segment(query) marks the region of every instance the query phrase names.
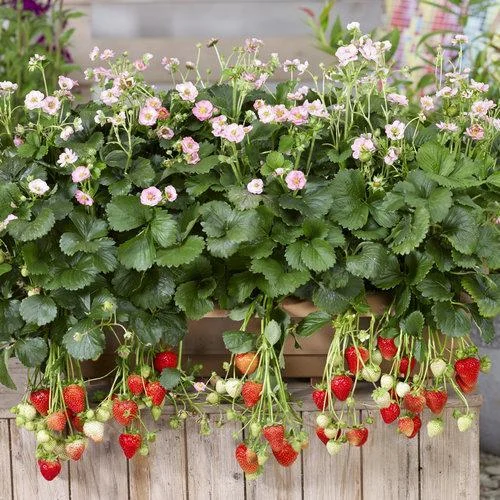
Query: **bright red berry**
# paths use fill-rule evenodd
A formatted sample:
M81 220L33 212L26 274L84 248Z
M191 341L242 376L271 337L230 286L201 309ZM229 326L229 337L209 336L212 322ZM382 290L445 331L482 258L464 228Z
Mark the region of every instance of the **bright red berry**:
M268 441L272 449L276 449L280 448L285 440L285 431L283 425L278 424L278 425L267 426L263 428L263 434L264 438Z
M139 449L143 440L139 434L126 433L122 433L119 437L119 443L122 449L124 454L127 459L131 459Z
M349 444L355 446L359 447L365 444L368 438L368 429L364 427L359 428L353 428L348 430L345 435Z
M397 353L398 349L393 338L385 338L378 335L377 344L378 348L381 354L384 359L389 360L393 359Z
M137 374L130 374L127 378L127 385L131 393L136 396L142 394L145 388L145 380L141 375Z
M61 471L61 462L57 459L52 460L48 459L39 459L38 462L39 469L42 475L47 481L51 481L58 476Z
M336 398L341 401L345 401L348 397L350 393L353 386L353 380L347 375L335 375L331 381L331 389Z
M123 400L115 399L112 406L113 415L116 421L122 425L127 426L136 418L138 410L138 405L134 401L128 400Z
M236 448L235 453L236 459L241 468L245 473L250 474L255 474L259 469L258 457L256 453L252 450L248 448L246 444L240 443Z
M456 374L455 379L460 388L463 393L472 393L475 389L476 385L469 385L464 382L458 375L457 376Z
M346 350L344 355L348 365L349 370L352 374L356 374L363 366L369 358L369 353L367 349L361 346L357 348L354 346L349 346Z
M420 413L424 410L425 406L426 400L423 394L419 393L414 393L410 392L404 396L403 401L404 407L411 412L416 414Z
M86 406L85 391L83 387L77 384L71 384L63 388L63 396L64 402L67 408L76 414L84 411Z
M298 456L298 452L293 448L291 444L286 441L285 440L280 448L272 449L273 454L280 465L287 467L294 463Z
M154 358L154 368L159 372L166 368L176 368L178 363L178 357L176 353L172 351L167 350L156 354Z
M406 377L409 376L414 369L415 367L416 361L414 357L408 358L410 357L405 356L401 358L399 366L399 372L400 376Z
M163 402L168 391L163 387L159 381L153 381L147 383L145 391L146 395L151 398L151 400L154 406L160 406Z
M329 440L330 439L326 436L324 428L318 426L317 428L316 426L316 434L319 439L326 445Z
M65 445L65 449L66 453L71 460L76 461L80 460L86 448L86 443L84 439L76 439L76 440L69 442Z
M415 426L414 422L412 418L408 416L404 416L399 419L398 424L398 428L399 432L408 437L412 437L411 436L414 431L414 426Z
M243 399L246 407L250 408L256 405L260 399L263 386L264 384L253 381L247 381L243 384L241 394Z
M420 417L417 415L415 415L412 420L413 420L414 425L414 429L412 433L409 437L410 439L416 436L420 429L422 424Z
M455 370L458 377L463 381L466 386L475 386L477 383L480 370L480 359L473 357L468 357L460 359L455 362Z
M437 390L433 391L425 391L425 397L426 403L428 407L434 414L438 414L442 412L447 402L448 396L445 391L440 391Z
M31 403L41 415L45 415L48 413L50 401L50 389L40 389L30 393L29 399Z
M64 430L67 420L65 412L61 411L57 411L50 414L46 417L46 421L47 427L51 430L60 432Z
M312 397L313 401L319 410L323 411L326 407L328 403L328 394L326 390L322 389L315 389L312 393Z
M388 407L380 409L380 413L384 422L387 424L389 424L393 422L399 417L400 413L400 408L398 404L394 402L392 402Z

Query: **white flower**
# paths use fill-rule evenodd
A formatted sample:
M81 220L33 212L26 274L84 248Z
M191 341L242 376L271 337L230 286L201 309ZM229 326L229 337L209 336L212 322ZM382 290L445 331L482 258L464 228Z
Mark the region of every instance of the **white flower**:
M89 58L91 61L95 61L96 60L99 53L99 48L96 46L95 45L89 54Z
M373 61L378 61L380 53L373 41L369 38L364 37L360 39L360 46L359 51L365 59Z
M358 22L351 22L347 24L346 29L349 31L360 30L360 23Z
M35 194L40 196L47 192L50 189L46 182L40 179L36 179L28 183L28 188L31 193Z
M65 141L68 140L71 135L73 135L74 131L72 127L71 126L67 126L63 128L60 134L60 138Z
M32 110L42 108L45 96L42 92L35 90L28 92L25 98L24 105L28 110Z
M421 108L425 111L430 111L434 109L434 103L433 98L427 95L420 97L420 102Z
M398 158L398 154L396 149L392 147L391 147L384 158L384 162L388 165L393 165Z
M1 223L0 221L0 231L4 230L11 221L18 219L18 217L13 214L9 214Z
M260 194L263 192L264 184L262 180L257 178L256 179L252 179L247 185L247 189L249 193L256 194Z
M76 153L70 149L69 148L65 148L64 152L60 154L58 161L57 159L57 164L58 164L62 167L64 167L75 163L78 159L78 157Z
M180 96L182 100L192 102L194 102L198 95L198 91L195 86L192 82L184 82L186 83L179 84L175 87Z
M303 104L306 109L310 115L322 118L327 118L329 115L323 103L318 99L315 100L309 103L307 99Z
M0 82L0 95L9 95L13 93L18 89L18 85L9 81L4 81Z
M58 79L58 84L61 90L70 90L76 85L78 85L78 82L68 77L63 76L59 76Z
M374 142L372 138L372 133L362 134L360 137L356 138L351 146L353 153L353 159L361 159L363 160L369 158L374 151L376 151L376 147Z
M164 188L165 198L170 202L172 202L176 200L177 198L177 194L176 189L171 185L169 185Z
M75 132L79 132L83 130L84 129L82 120L79 116L74 119L73 126Z
M405 96L401 94L393 93L389 93L387 96L387 101L397 104L401 106L408 106L408 98Z
M42 103L42 110L46 113L53 116L53 115L58 114L57 113L61 106L61 102L56 97L50 96L46 96Z
M283 64L283 69L286 73L290 70L292 71L296 70L300 76L301 75L307 70L307 69L309 65L308 61L304 61L303 63L298 59L289 60L288 58Z
M350 44L348 45L339 47L335 53L335 55L339 60L339 64L341 67L345 66L349 63L354 61L358 59L358 50L354 44Z
M121 92L118 88L114 87L110 88L112 89L107 89L101 92L100 97L100 98L104 104L109 105L115 104L118 100L121 94Z
M452 97L456 95L458 91L458 89L456 88L452 88L448 86L445 86L439 90L436 94L437 97Z
M94 122L100 125L104 125L105 124L107 120L105 115L102 110L98 110L96 113L96 115L94 117Z
M449 122L442 122L437 123L436 126L439 130L444 131L450 132L452 133L458 131L458 127L456 124Z
M471 114L472 116L481 117L485 117L490 109L496 108L496 104L491 100L481 100L473 103L471 107Z
M107 60L113 58L115 55L114 51L110 49L105 49L100 55L100 59L103 60Z
M467 36L462 34L457 34L453 36L451 43L454 45L461 44L465 44L469 43L469 40Z
M258 108L258 112L259 120L263 123L270 123L274 121L275 119L275 115L273 106L267 105L263 105L262 107Z
M471 79L470 84L471 89L478 91L483 93L488 91L489 89L489 85L485 83L481 82L477 82L473 79Z
M146 106L140 109L139 118L138 120L141 125L150 126L154 125L158 118L158 112L154 107Z
M180 63L179 59L174 57L169 58L165 57L161 60L161 62L162 66L168 71L176 70L179 67Z
M404 138L405 124L398 120L397 120L392 123L385 126L385 131L387 135L388 138L392 140L399 140Z
M125 120L126 118L125 113L124 111L120 111L119 113L111 117L107 117L107 122L110 123L115 126L120 126L125 124Z

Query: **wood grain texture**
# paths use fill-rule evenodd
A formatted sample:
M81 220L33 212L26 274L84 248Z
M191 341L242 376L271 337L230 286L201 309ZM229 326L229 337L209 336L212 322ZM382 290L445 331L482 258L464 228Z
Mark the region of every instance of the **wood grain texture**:
M11 464L10 437L9 432L9 426L10 422L14 425L14 421L4 420L0 420L0 478L1 482L0 493L0 500L11 500L12 498Z
M177 500L187 498L186 456L185 441L185 429L171 429L168 425L168 418L163 418L156 424L147 425L149 429L154 430L156 425L159 429L156 440L150 447L150 452L147 457L137 456L129 463L130 487L130 500L156 500L160 498L167 500Z
M324 444L315 435L317 412L304 412L303 416L305 425L310 437L310 443L308 448L303 454L303 473L304 477L303 488L304 500L362 500L361 483L361 452L360 448L347 445L335 456L329 455Z
M105 436L102 443L89 442L89 446L81 460L70 464L71 484L71 500L100 500L104 498L108 500L120 500L129 498L127 462L118 443L118 436L121 431L116 424L109 422L105 427Z
M199 427L196 422L188 421L186 427L188 496L190 500L243 500L245 496L243 474L236 461L234 453L237 441L233 440L232 434L239 430L239 424L231 422L218 429L214 428L212 434L208 436L199 435ZM215 417L210 420L212 425Z
M445 429L442 435L429 439L425 429L426 424L432 416L424 413L422 430L420 434L421 500L434 499L451 499L478 500L480 491L479 484L479 409L472 410L476 417L471 428L465 432L460 432L452 415L453 410L447 407L442 414L445 425Z
M68 467L66 463L62 463L62 469L60 475L54 480L49 482L44 479L39 472L35 455L35 438L33 433L17 427L12 420L11 425L11 442L12 464L13 490L13 496L14 500L22 500L33 499L64 500L69 499L69 490Z
M373 411L374 424L369 426L369 438L362 450L362 462L363 500L397 499L402 500L419 500L419 455L418 436L410 440L397 433L397 424L388 425L383 422L378 411ZM386 480L385 474L390 474L390 479Z

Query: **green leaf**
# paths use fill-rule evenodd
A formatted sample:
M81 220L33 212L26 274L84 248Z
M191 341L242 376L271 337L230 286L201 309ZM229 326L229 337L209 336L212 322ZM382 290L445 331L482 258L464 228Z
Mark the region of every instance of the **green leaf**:
M332 320L332 316L322 311L317 311L309 314L301 320L297 326L296 333L299 336L304 337L308 337L317 331L325 326L330 324Z
M325 271L333 266L336 262L336 258L334 250L329 243L319 238L315 238L307 242L306 241L301 251L301 258L307 269L317 272Z
M162 324L151 314L144 311L138 311L130 316L130 327L135 333L142 343L148 346L155 346L160 341L162 334Z
M491 252L491 248L500 248L500 229L497 225L491 224L486 224L479 229L479 233L478 244L476 250L478 256L485 261L490 270L500 269L500 251Z
M177 267L181 265L188 264L196 259L202 252L205 245L203 238L196 236L189 236L182 244L168 249L161 249L157 251L157 257L156 262L158 266Z
M15 239L22 242L32 241L40 238L45 235L51 230L55 223L54 213L48 208L42 208L38 215L31 221L27 221L22 219L18 219L11 221L8 225L8 233Z
M146 310L160 308L165 306L170 302L175 290L175 282L172 273L167 269L154 267L145 273L141 281L141 287L134 292L131 296L131 301L137 306Z
M345 286L334 288L332 286L328 287L323 283L320 282L319 286L313 291L312 299L315 305L326 313L333 315L341 314L349 307L356 297L360 294L363 289L363 282L360 278L349 275L347 284Z
M6 387L10 389L16 390L16 386L13 381L9 373L8 368L8 361L10 357L10 349L4 349L2 352L0 349L0 383Z
M28 338L23 339L19 339L15 344L15 349L16 355L23 365L27 367L37 367L45 360L48 354L48 349L47 342L41 337Z
M41 295L33 295L22 300L20 307L20 314L27 323L33 323L42 326L53 321L57 315L57 308L55 302L49 297Z
M135 185L142 188L146 188L154 184L155 176L155 171L151 165L151 161L145 158L139 157L140 158L134 159L131 167L128 172L128 177L132 182Z
M250 296L257 285L256 282L256 276L252 273L248 271L240 273L232 274L228 281L228 292L230 297L234 299L236 303L241 303L245 301Z
M156 209L154 217L150 224L151 233L155 242L159 245L164 248L174 245L176 243L177 235L177 225L174 219L166 210Z
M93 321L87 319L79 322L70 328L63 338L63 344L70 355L77 360L97 359L103 352L105 343L105 337L100 325L93 324Z
M181 372L174 368L164 368L162 371L159 379L160 383L165 389L170 390L174 389L179 383L181 379Z
M365 225L368 219L369 209L365 201L365 183L363 174L358 170L341 170L334 178L332 184L333 193L332 214L341 226L351 229L358 229Z
M280 340L282 333L280 326L275 320L271 320L265 327L264 331L264 335L267 340L271 346L276 344Z
M256 208L264 198L262 195L250 193L247 189L244 189L239 187L233 186L227 192L227 196L229 201L239 210L244 210Z
M402 216L398 224L393 228L389 237L390 244L389 245L393 252L397 254L406 254L415 248L419 246L424 239L429 229L430 216L428 210L422 207L417 207L413 213L409 213Z
M409 254L405 259L405 264L408 271L407 281L411 285L416 285L422 281L426 277L428 273L434 265L434 261L430 255L426 253L420 253L414 251Z
M455 305L450 302L438 302L433 305L432 310L437 326L442 332L444 334L451 337L461 337L470 334L472 325L470 316L466 310L463 307Z
M359 245L360 251L354 255L348 256L346 260L346 269L354 275L368 279L369 278L376 278L384 268L387 261L387 251L380 243L364 242Z
M211 294L202 293L206 296L200 296L199 285L197 281L191 281L179 285L175 294L175 302L178 307L185 312L189 319L199 319L209 312L213 310L214 306L212 301L207 297ZM215 289L215 282L212 290Z
M478 240L478 228L476 220L471 211L459 206L453 206L445 218L442 223L442 233L455 249L462 253L469 255L475 251Z
M60 259L54 262L52 270L53 272L48 282L45 283L45 289L52 290L63 288L69 290L79 290L91 284L95 279L99 271L93 264L93 256L81 254L67 260Z
M254 350L255 346L256 334L243 331L227 331L223 333L223 339L225 347L233 354L237 354L249 352Z
M419 311L412 311L405 319L400 322L400 327L402 331L412 336L420 337L423 331L424 323L424 318L423 314Z
M371 282L378 288L385 290L393 288L403 281L404 277L401 271L399 262L396 256L392 254L387 254L382 266L371 279Z
M9 272L12 270L12 266L10 264L6 263L2 263L1 265L0 263L0 276Z
M134 229L143 225L150 220L152 211L150 208L141 204L139 198L132 196L116 196L106 207L106 211L108 216L108 220L111 228L117 231L127 231Z
M18 300L12 299L0 301L0 338L5 337L1 340L7 340L23 328L24 322L19 311L20 307L20 303Z
M157 318L162 327L162 333L161 340L166 344L173 346L177 346L184 338L187 332L187 325L185 316L175 308L171 310L163 310L158 313Z
M176 164L173 168L176 172L188 173L205 174L210 172L213 168L221 163L218 155L212 155L201 159L196 165L192 165L187 163Z
M477 304L480 314L486 318L493 318L499 314L500 314L500 274L495 275L485 276L476 275L474 276L467 276L462 279L462 286Z
M428 142L419 148L416 159L419 166L422 170L445 177L450 175L454 168L455 161L453 157L445 147L437 143L432 142Z
M451 289L451 283L445 275L437 271L430 272L417 286L417 289L421 292L424 297L440 302L441 301L448 301L453 297L453 293Z
M409 307L411 298L411 289L407 286L400 286L395 292L395 301L394 308L396 317L400 317L406 312Z
M143 232L118 246L118 259L123 266L129 269L135 269L139 271L143 271L149 269L155 261L156 255L156 251L152 239L147 232Z

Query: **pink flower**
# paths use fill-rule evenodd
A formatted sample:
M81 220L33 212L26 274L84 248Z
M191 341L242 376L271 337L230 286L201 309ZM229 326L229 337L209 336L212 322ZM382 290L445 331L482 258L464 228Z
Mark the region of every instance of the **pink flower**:
M76 200L82 205L88 206L92 206L93 204L93 199L87 194L80 190L76 190L75 195Z
M292 170L286 175L285 180L287 186L290 190L294 191L302 189L306 184L306 178L303 172L298 170Z
M247 185L247 191L253 194L260 194L263 192L264 184L262 180L263 179L254 178L256 179L252 179Z
M60 138L65 141L69 139L74 133L74 129L70 126L65 126L60 133Z
M118 100L121 94L121 92L118 88L114 87L113 88L102 91L100 95L100 98L103 103L109 106L110 106L114 104L119 101Z
M44 100L42 104L42 110L46 113L50 115L56 115L61 106L61 102L55 97L51 96L47 96Z
M154 206L162 201L162 194L160 190L153 186L142 190L140 197L141 204L149 206Z
M194 388L196 392L204 392L206 389L206 384L202 382L196 382L194 383L193 384L193 388Z
M355 139L351 147L353 154L353 158L356 159L367 160L376 149L371 133L367 134L363 134L359 137Z
M396 149L392 147L391 147L384 158L384 162L388 165L393 165L394 163L398 158L398 153Z
M166 126L160 126L162 127L158 128L156 132L158 137L161 139L170 140L174 135L174 131L170 128Z
M177 194L176 189L171 185L169 185L165 187L164 191L166 199L170 202L172 202L176 200L177 198Z
M60 89L63 90L71 90L73 87L78 85L78 82L68 77L63 76L59 76L58 79L58 84Z
M209 100L203 100L196 103L192 111L193 115L200 121L205 121L211 118L213 114L214 110L214 106Z
M471 139L476 141L484 138L484 130L482 126L476 123L467 128L465 132L465 135L469 136Z
M200 158L198 152L196 152L192 153L186 154L186 162L189 164L197 164L200 160Z
M17 147L21 146L24 142L24 140L19 136L14 136L13 142L15 147Z
M449 122L441 122L443 121L436 123L436 126L439 130L453 133L458 131L458 127L456 124Z
M152 107L146 106L141 108L139 114L139 118L138 120L141 125L149 126L153 126L156 122L158 117L158 111Z
M227 140L234 143L238 143L242 142L245 136L245 130L243 126L234 123L226 126L223 132L223 137Z
M94 46L94 47L89 54L89 58L91 61L95 61L96 60L99 53L99 48L96 46Z
M27 109L30 110L38 109L43 107L43 102L45 98L44 94L39 91L33 90L28 93L25 98L24 104Z
M366 60L377 61L379 57L379 51L373 41L369 38L361 38L359 51Z
M263 123L270 123L274 121L275 119L274 107L269 105L264 105L259 108L258 109L257 113L258 111L259 120Z
M388 138L392 140L399 140L404 138L405 124L397 120L392 123L385 126L385 131L387 135Z
M78 183L83 181L89 178L91 175L90 171L87 167L83 166L78 166L71 174L72 180L74 183Z
M458 89L456 88L452 88L448 86L445 86L442 88L437 92L436 93L436 97L452 97L456 95L458 91Z
M284 72L293 71L297 71L299 75L302 75L307 69L309 65L308 61L304 61L302 64L299 59L295 59L291 60L287 59L283 64L283 68Z
M145 104L146 107L151 107L159 111L162 106L162 104L161 100L157 97L150 97L146 99Z
M254 102L253 107L254 109L258 111L258 110L264 106L265 106L265 101L262 99L258 99Z
M496 108L496 104L491 100L480 100L473 103L471 107L471 115L479 117L485 117L490 109Z
M308 102L307 99L303 104L303 105L306 109L310 115L322 118L326 118L329 116L325 106L324 105L319 99L317 99L312 102Z
M489 89L489 85L485 83L481 82L477 82L473 79L471 79L470 84L471 89L478 91L483 93L488 91Z
M433 110L435 106L432 97L425 95L420 98L420 102L421 108L425 111L431 111Z
M110 49L104 49L100 55L100 59L103 60L107 60L113 58L115 55L114 51Z
M200 147L198 142L195 141L192 137L188 136L189 137L184 137L180 142L180 143L183 153L188 154L196 153L198 152Z
M198 95L198 91L192 82L186 82L185 83L179 84L175 87L181 99L185 101L194 102Z
M297 106L290 109L288 117L288 121L289 121L295 125L301 125L307 123L309 114L307 108L304 106Z
M335 53L335 55L339 60L339 65L342 67L346 66L349 63L357 60L358 58L357 53L358 55L358 50L354 44L350 44L348 45L339 47Z
M281 123L288 121L289 119L290 114L288 110L285 105L281 104L274 106L274 110L275 120L276 122Z
M146 70L148 66L143 60L137 59L139 60L134 61L134 63L133 63L136 70L141 72Z
M174 70L174 71L179 67L180 63L179 59L174 57L168 58L167 57L163 57L161 61L161 65L163 66L165 70L170 71Z
M397 104L401 106L408 106L409 102L407 97L401 94L393 93L389 93L387 96L387 101L393 103Z
M255 54L257 53L259 48L264 45L263 41L257 38L249 38L247 39L246 39L244 44L244 48L246 52Z

